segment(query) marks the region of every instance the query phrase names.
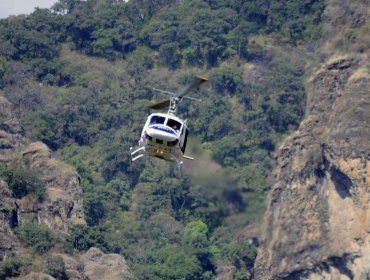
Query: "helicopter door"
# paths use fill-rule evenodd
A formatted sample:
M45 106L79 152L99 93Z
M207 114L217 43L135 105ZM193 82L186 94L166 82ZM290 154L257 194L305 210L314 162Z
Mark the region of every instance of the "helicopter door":
M181 148L182 153L184 154L185 152L187 141L187 139L189 132L188 128L185 128L184 126L185 134L184 140L183 142L183 146Z

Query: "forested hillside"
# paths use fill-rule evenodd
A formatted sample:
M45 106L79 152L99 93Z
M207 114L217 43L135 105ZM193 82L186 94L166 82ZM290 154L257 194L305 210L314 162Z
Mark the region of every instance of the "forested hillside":
M50 9L37 9L31 15L11 17L0 21L0 91L13 105L25 135L31 139L42 141L51 148L56 156L76 168L82 179L84 208L87 224L73 226L68 238L72 250L84 252L92 246L123 255L138 279L213 279L228 268L236 279L250 279L253 275L252 267L256 256L256 243L252 244L249 239L257 236L266 195L270 187L274 152L281 139L289 132L297 128L304 114L305 96L303 81L307 68L306 61L321 43L321 21L325 5L324 0L296 1L248 0L188 0L180 1L158 0L131 0L127 2L114 0L61 0ZM130 162L129 148L137 142L152 101L164 97L152 91L152 87L175 91L196 75L209 77L209 84L191 95L202 99L202 103L185 101L181 104L179 114L188 119L192 137L188 152L197 159L185 164L183 177L165 162Z

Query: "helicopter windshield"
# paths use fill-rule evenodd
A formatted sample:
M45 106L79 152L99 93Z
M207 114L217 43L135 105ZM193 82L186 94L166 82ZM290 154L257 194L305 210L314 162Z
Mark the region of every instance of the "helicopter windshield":
M177 132L179 132L181 127L181 123L177 121L172 119L168 119L167 123L167 127L168 126L172 128Z
M159 116L152 116L150 122L150 124L164 124L165 122L165 117Z

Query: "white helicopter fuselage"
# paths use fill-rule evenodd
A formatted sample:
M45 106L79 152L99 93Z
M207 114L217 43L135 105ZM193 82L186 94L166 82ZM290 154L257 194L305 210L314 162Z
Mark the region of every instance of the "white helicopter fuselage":
M134 161L142 157L147 156L160 158L169 161L176 162L180 170L183 158L190 159L194 159L185 155L184 156L189 131L187 125L187 121L181 119L176 116L177 106L184 98L200 101L202 100L187 96L188 92L196 88L209 79L198 76L194 80L183 87L178 93L174 93L157 89L154 90L166 93L171 95L170 99L149 106L150 109L159 110L168 107L168 113L154 113L149 115L142 131L139 143L139 147L135 148L131 147L130 150L131 159Z
M185 121L171 114L159 113L154 113L148 116L139 141L139 146L144 147L146 152L150 156L157 157L169 161L175 161L180 164L185 151L188 133L188 129Z

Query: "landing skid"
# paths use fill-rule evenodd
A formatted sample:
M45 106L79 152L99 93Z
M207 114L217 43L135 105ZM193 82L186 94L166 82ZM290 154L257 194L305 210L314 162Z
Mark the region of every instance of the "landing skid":
M143 147L136 148L134 151L134 147L130 147L130 153L131 159L133 162L143 157L147 158L148 156L152 157L156 157L170 162L175 162L178 170L179 170L182 175L181 170L181 169L183 162L174 155L172 154L166 153L154 154L156 153L149 154L145 146L141 146ZM184 157L188 159L194 159L189 157L185 156Z
M133 151L132 152L133 148L134 147L130 147L130 150L131 160L134 161L144 156L145 154L145 147L141 147ZM143 152L144 153L139 153L139 152Z

